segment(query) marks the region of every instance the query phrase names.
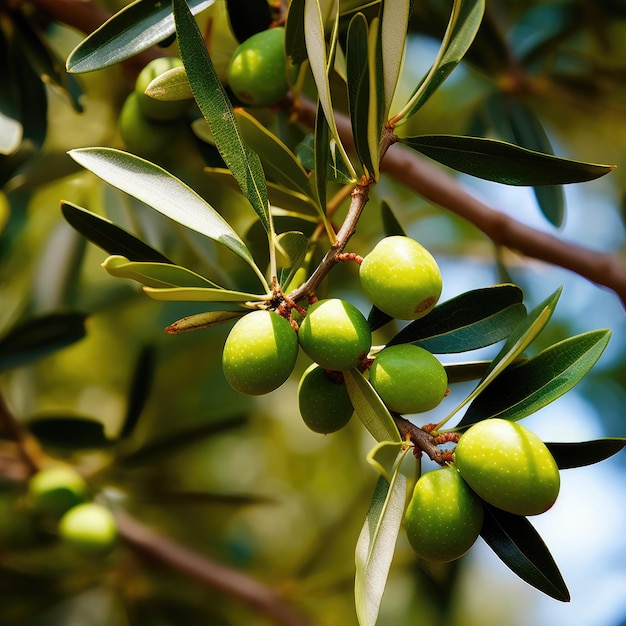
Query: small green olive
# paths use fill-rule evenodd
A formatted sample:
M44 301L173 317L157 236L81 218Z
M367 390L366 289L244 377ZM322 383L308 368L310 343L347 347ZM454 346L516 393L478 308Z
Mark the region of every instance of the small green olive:
M560 475L555 461L547 447L536 434L518 423L498 418L490 418L472 425L460 438L455 451L455 463L462 476L477 494L487 502L500 509L519 515L533 515L542 513L551 507L557 499L560 487Z
M226 340L222 357L223 370L228 383L236 390L247 395L259 395L269 393L284 383L293 370L298 352L298 338L296 332L287 319L274 312L263 310L258 310L247 314L236 322Z
M61 539L66 543L71 546L78 552L88 555L104 555L108 553L114 548L117 538L117 527L114 517L108 509L96 503L88 502L69 509L60 520L58 529Z
M442 277L438 264L430 253L418 242L406 236L390 236L381 240L363 260L360 266L359 274L362 287L371 302L382 311L397 319L413 320L424 316L432 309L439 299L442 289Z
M87 483L79 473L71 466L59 465L42 469L33 475L29 481L28 490L29 500L35 510L41 513L56 516L60 516L72 507L86 500L88 492Z
M440 403L446 394L448 381L445 369L435 356L423 348L410 344L400 344L385 348L376 356L370 369L370 382L388 408L399 413L418 413L433 409Z
M289 88L287 76L287 67L285 51L285 31L283 27L275 27L252 35L238 46L231 59L227 71L228 83L233 93L242 103L257 107L272 105L285 96Z
M298 403L300 413L305 423L312 431L325 434L338 431L346 425L352 416L353 407L345 385L343 381L339 381L318 365L312 364L304 373L300 381L298 391Z
M407 536L412 547L418 556L429 561L438 562L447 562L457 559L467 552L477 539L481 529L483 518L483 509L480 501L464 481L457 470L448 467L426 473L419 478L406 511L404 521Z
M344 300L334 298L315 302L308 308L307 314L300 325L298 333L300 344L306 354L323 368L336 371L344 371L358 366L366 356L371 346L371 333L367 320L355 306Z

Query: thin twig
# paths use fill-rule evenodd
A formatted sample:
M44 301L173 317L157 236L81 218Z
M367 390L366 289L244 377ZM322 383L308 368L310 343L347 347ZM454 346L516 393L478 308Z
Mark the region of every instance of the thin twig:
M207 587L221 591L247 604L282 626L311 626L310 620L287 606L282 598L272 589L244 574L218 563L187 548L127 515L118 515L116 519L119 533L125 542L138 552L184 574L188 577Z

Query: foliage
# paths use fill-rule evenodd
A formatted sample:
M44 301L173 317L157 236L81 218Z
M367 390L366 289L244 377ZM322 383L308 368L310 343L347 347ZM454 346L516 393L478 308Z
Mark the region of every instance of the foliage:
M262 311L283 316L281 333L294 341L287 365L280 349L268 360L261 340L257 365L246 360L250 348L240 336L230 367L252 367L249 377L260 376L259 394L275 388L270 367L281 368L279 385L295 370L283 396L268 396L276 413L293 413L298 401L292 383L304 369L295 363L295 329L308 326L307 308L330 294L349 298L360 288L355 274L340 275L361 256L348 250L359 225L376 240L392 235L406 236L413 220L391 202L377 200L377 187L395 174L385 170L386 157L401 148L410 159L422 155L459 173L506 185L532 187L546 224L560 225L566 212L561 186L591 181L613 172L614 166L555 155L542 122L525 103L526 92L539 88L532 76L552 67L552 81L595 79L589 60L579 75L566 75L555 60L562 37L585 28L575 1L552 5L555 32L539 29L511 51L482 0L455 0L444 16L439 2L292 0L284 15L273 5L227 0L227 17L214 2L175 0L171 3L138 1L128 4L76 45L59 71L58 55L48 43L48 30L25 12L0 4L0 45L10 62L0 97L0 178L13 205L0 239L0 255L9 252L23 225L15 208L21 197L20 177L40 157L46 134L46 94L40 76L78 109L77 75L109 71L175 39L183 67L153 81L146 93L163 100L193 97L195 105L184 117L183 151L177 144L148 160L119 146L74 147L54 178L86 175L102 194L84 193L61 200L62 216L75 232L107 253L102 268L120 282L92 301L71 291L77 274L63 271L56 310L41 312L28 302L0 335L0 367L7 389L17 371L90 339L89 316L106 310L123 312L113 331L124 337L138 329L147 340L138 352L133 373L125 370L126 405L115 429L96 415L59 410L43 415L27 412L18 420L1 400L2 433L19 444L25 467L22 482L43 465L60 459L75 464L88 478L94 501L115 513L122 543L113 548L114 529L107 524L106 552L95 567L123 573L126 547L150 554L183 571L194 555L137 532L131 517L146 499L245 509L265 502L257 493L210 493L161 482L150 461L185 453L193 443L207 443L248 423L257 405L221 386L221 330L233 323L240 329ZM472 424L497 417L516 422L543 409L580 383L602 356L611 335L610 329L590 330L541 344L562 292L559 287L529 311L522 288L505 278L499 284L469 289L438 303L424 316L404 324L371 304L367 321L350 302L350 317L382 341L368 351L359 349L346 370L328 374L346 389L356 417L344 430L352 441L366 434L371 450L366 460L379 473L356 545L354 580L355 614L360 626L376 625L412 488L424 455L441 466L454 466L454 444ZM474 387L441 418L428 412L411 422L387 406L368 378L368 369L384 347L412 344L439 357L469 353L468 360L444 362L449 387L474 380ZM275 23L284 25L291 95L267 108L241 108L216 65L218 54ZM519 578L555 600L569 601L569 590L548 548L526 517L507 513L485 502L481 538ZM208 395L209 418L194 419L187 429L145 425L160 362L155 337L162 327L161 310L178 317L165 328L172 341L195 350L211 332L205 365L183 356L168 363L177 380L165 380L167 403L185 404L179 387ZM414 131L428 125L430 108L458 64L480 69L490 82L484 105L478 106L468 134ZM83 563L57 545L58 521L37 515L18 497L14 506L37 527L24 554L15 545L17 570L38 553L60 554L59 572L83 567L86 581L94 580L93 564ZM546 443L560 470L598 463L623 449L626 439L607 437L591 441ZM205 565L202 581L262 610L277 623L302 623L268 590L249 591L246 582L222 582L217 566ZM427 72L405 95L402 65L408 39L422 29L438 37L438 52ZM326 367L314 354L341 349L346 332L323 343L314 336L305 352ZM523 12L511 7L512 32L526 27L540 5ZM607 22L625 16L608 1L597 10ZM91 273L92 258L76 243L83 273ZM184 613L188 595L174 591L170 601ZM141 323L124 321L124 311L138 305ZM502 344L491 358L476 358L472 352ZM156 592L143 590L134 610L150 612L141 602ZM198 371L208 373L207 391L198 391ZM142 303L129 279L154 301ZM115 375L126 368L126 363L115 363ZM191 611L189 623L205 620ZM227 620L228 606L214 619Z

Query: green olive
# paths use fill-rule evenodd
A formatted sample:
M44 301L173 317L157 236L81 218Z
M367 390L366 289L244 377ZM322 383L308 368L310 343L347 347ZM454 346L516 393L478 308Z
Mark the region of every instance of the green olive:
M60 520L58 529L61 539L66 543L71 546L78 552L88 555L104 555L108 553L114 548L117 538L117 527L114 517L108 509L96 503L88 502L69 509Z
M74 506L86 500L88 492L87 483L79 473L71 466L59 465L42 469L33 475L29 481L28 490L29 499L34 509L41 513L57 516L61 515Z

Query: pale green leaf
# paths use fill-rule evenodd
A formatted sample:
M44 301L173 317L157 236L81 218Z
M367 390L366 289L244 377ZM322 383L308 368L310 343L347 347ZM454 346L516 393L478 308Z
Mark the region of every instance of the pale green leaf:
M406 500L406 477L400 473L398 462L390 484L381 475L377 482L370 507L357 542L355 557L356 568L355 583L355 599L358 622L360 626L375 626L379 610L393 556L398 534L401 528Z
M402 440L394 421L387 408L369 382L357 368L343 372L345 384L356 414L373 437L378 441L402 441Z
M401 441L383 441L376 444L366 456L366 461L390 483L392 482L392 478L399 454L406 444Z
M169 218L224 245L249 263L259 273L251 254L237 234L215 209L190 188L177 178L158 166L136 156L119 150L104 148L84 148L72 150L68 153L75 161L113 186L129 194L145 203Z
M184 67L176 67L166 71L153 79L148 85L145 91L146 95L158 100L163 100L167 101L193 99L193 93L189 84Z
M182 287L221 288L220 286L184 267L171 264L152 262L134 262L122 256L114 255L107 258L101 266L112 276L131 279L141 283L146 286L159 288L168 287Z
M155 288L146 286L143 291L155 300L166 301L210 302L231 302L266 301L268 296L218 288L199 288L187 287Z
M237 310L233 311L211 311L187 316L169 325L164 329L167 334L179 334L204 328L208 328L219 324L226 323L236 320L243 316L250 311L242 310Z

